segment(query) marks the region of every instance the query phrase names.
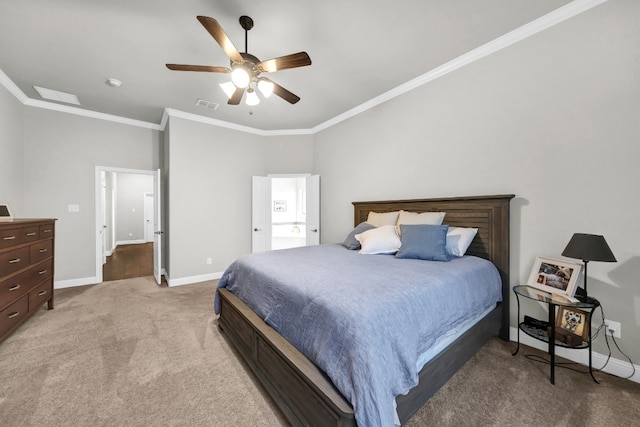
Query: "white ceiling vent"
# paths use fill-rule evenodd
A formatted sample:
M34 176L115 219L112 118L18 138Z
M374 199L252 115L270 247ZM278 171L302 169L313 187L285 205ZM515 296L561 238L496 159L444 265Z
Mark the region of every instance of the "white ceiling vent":
M39 94L43 99L51 100L61 102L77 105L81 105L76 95L44 88L36 86L33 86L34 88Z
M208 108L215 110L220 106L218 105L220 104L209 101L201 99L198 99L196 103L196 105L203 107Z

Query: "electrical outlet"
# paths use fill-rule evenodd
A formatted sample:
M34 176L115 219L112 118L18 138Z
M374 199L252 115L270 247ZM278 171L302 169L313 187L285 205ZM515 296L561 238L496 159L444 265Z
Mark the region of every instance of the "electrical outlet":
M212 264L212 258L207 258L206 261L207 264L210 265Z
M618 322L613 321L608 319L605 319L604 324L605 322L606 333L611 336L611 335L617 338L621 338L621 324Z

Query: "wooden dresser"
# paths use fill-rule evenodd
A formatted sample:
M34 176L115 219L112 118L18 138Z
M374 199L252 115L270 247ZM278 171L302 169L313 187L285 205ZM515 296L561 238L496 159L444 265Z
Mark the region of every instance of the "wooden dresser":
M0 343L13 332L47 301L49 310L54 308L53 281L54 257L55 219L15 219L11 222L0 222Z

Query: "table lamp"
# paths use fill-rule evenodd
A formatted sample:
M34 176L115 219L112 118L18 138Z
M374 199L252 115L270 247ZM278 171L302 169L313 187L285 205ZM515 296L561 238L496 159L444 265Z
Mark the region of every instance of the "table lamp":
M582 259L584 263L584 283L583 287L586 299L588 298L587 289L587 265L589 261L618 262L608 245L605 239L602 235L598 235L579 233L575 233L572 237L561 255L571 258Z

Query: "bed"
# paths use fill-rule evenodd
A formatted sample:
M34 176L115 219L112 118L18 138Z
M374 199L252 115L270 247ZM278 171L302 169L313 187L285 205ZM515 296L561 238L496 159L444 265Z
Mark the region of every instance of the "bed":
M513 195L502 195L411 200L364 202L354 202L354 226L368 219L369 212L390 212L400 210L415 212L446 211L444 223L452 226L477 228L478 232L466 254L490 260L497 269L501 283L502 301L469 329L432 358L420 371L418 384L405 395L396 396L397 414L401 423L406 422L458 369L494 335L499 335L503 339L508 340L509 323L509 203ZM258 316L251 308L227 289L221 288L218 293L220 316L218 322L219 326L293 425L332 426L356 426L356 420L352 406L340 393L326 374Z

